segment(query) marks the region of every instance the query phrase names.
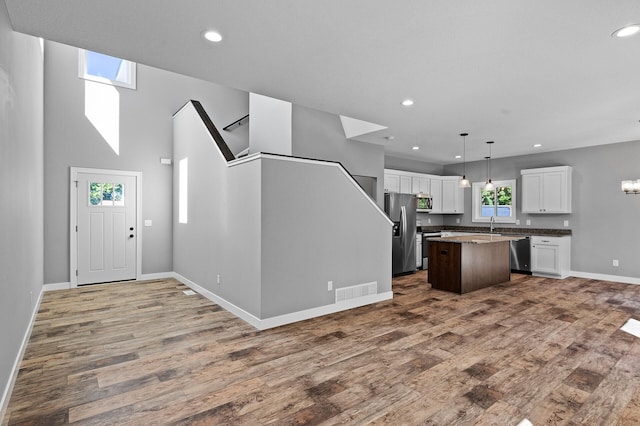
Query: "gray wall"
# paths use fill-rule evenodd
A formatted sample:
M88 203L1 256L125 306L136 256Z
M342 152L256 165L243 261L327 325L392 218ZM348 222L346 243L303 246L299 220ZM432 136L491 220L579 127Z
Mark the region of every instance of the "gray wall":
M426 174L444 175L444 167L441 165L412 159L408 159L390 156L385 156L384 161L384 168L400 170Z
M174 268L176 272L257 317L263 319L334 303L334 292L327 291L327 281L332 280L336 288L377 281L379 293L391 291L391 255L390 224L351 180L336 167L295 162L287 159L258 159L227 167L192 108L188 106L176 116L174 128L174 150L176 161L189 157L189 217L187 225L174 222ZM179 184L177 168L174 173L174 217L177 218ZM218 273L221 277L221 284L216 283Z
M3 396L11 377L12 368L18 354L43 284L43 142L43 62L40 44L36 38L16 33L11 30L5 3L0 1L0 184L2 196L0 203L0 397Z
M341 162L350 174L377 178L377 195L376 199L379 205L383 207L383 184L384 150L382 146L362 142L346 140L339 116L329 113L293 104L292 121L293 156Z
M520 228L564 228L563 221L568 219L572 235L572 257L571 268L575 271L640 278L640 227L637 222L640 217L640 196L623 194L620 187L622 180L640 179L640 141L631 142L497 159L491 160L492 180L517 179L517 217L521 222ZM573 167L572 214L542 215L521 213L521 169L566 165ZM482 161L467 163L467 176L472 182L486 181L486 162ZM462 164L445 166L445 174L461 174ZM471 190L465 190L465 212L471 212ZM471 213L462 216L462 225L472 225ZM454 226L456 216L445 217L445 224ZM612 259L619 259L619 267L612 267ZM525 225L527 219L531 220L531 226Z
M153 221L153 226L142 228L142 273L172 272L172 166L160 165L160 157L172 157L173 150L172 133L172 116L189 98L201 101L220 129L246 114L248 107L248 93L230 89L192 78L138 64L137 75L137 91L118 87L120 106L120 155L116 155L85 116L85 81L77 77L78 57L77 48L47 41L45 63L45 144L44 161L45 191L45 221L44 242L45 246L44 275L45 283L69 282L69 166L138 171L142 171L142 217ZM237 152L248 145L246 128L232 132L222 132L233 152Z
M262 160L262 317L266 318L320 306L334 304L336 292L327 290L328 281L333 281L334 289L372 282L378 282L378 293L391 292L391 251L390 224L379 211L372 206L370 201L338 168L280 160Z
M174 152L176 163L174 177L174 210L173 243L174 271L259 318L260 314L260 163L256 161L229 168L212 141L200 118L189 104L175 117L173 129L174 141ZM188 158L189 165L188 188L188 224L178 223L178 200L179 196L178 163L183 158ZM216 283L218 273L221 277L220 284Z

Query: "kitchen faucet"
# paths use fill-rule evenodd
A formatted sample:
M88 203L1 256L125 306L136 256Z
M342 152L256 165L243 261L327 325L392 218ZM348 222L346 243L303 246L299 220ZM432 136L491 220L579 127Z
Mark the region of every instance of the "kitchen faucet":
M494 216L491 216L490 223L490 233L493 233L494 230L495 218Z

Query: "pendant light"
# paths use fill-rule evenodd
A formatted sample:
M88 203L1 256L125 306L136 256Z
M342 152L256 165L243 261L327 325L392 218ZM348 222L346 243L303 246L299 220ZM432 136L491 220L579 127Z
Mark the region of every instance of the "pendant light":
M491 152L491 147L494 142L495 141L488 141L486 142L489 146L489 156L484 158L488 159L487 160L487 180L484 187L484 190L489 191L496 189L493 183L492 184L490 168Z
M471 185L469 181L466 177L466 136L468 136L468 133L462 133L459 135L463 137L463 178L460 180L459 185L462 188L469 188Z

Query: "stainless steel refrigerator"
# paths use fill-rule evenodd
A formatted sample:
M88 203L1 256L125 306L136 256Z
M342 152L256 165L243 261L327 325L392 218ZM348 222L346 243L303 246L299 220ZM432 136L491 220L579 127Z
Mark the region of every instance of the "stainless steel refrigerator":
M384 206L385 211L394 224L392 235L392 274L395 275L415 271L416 267L416 199L415 195L390 192L391 193L385 193Z

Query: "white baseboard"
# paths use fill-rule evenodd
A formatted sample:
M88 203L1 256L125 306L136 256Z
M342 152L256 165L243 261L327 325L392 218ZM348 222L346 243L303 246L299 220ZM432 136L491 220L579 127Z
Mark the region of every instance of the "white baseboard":
M39 308L45 289L44 284L41 288L30 319L29 324L26 330L13 366L11 375L2 395L2 400L0 400L0 424L4 424L4 419L11 394L19 372L19 368L25 352Z
M49 291L62 290L68 289L72 288L70 282L61 282L59 283L54 283L44 284L43 287L43 291Z
M330 305L326 305L314 308L264 319L261 319L248 312L177 273L173 276L181 282L243 320L259 330L264 330L312 318L342 311L394 298L392 291L348 300Z
M141 275L138 279L142 281L143 280L156 280L161 279L174 278L176 273L172 272L159 272L161 273L157 273L141 274Z
M575 277L582 278L592 279L604 281L610 281L624 283L629 284L640 285L640 278L629 277L623 276L603 274L583 272L579 271L571 271L570 275Z

